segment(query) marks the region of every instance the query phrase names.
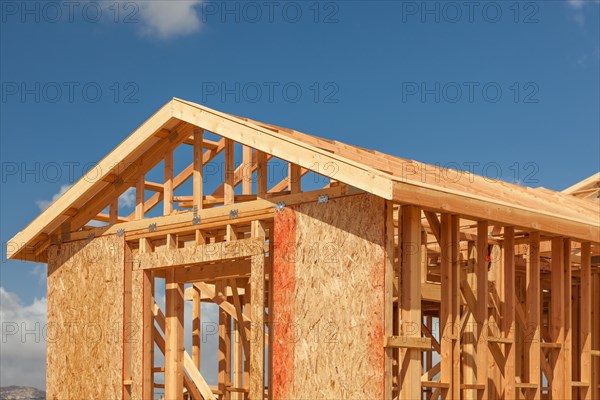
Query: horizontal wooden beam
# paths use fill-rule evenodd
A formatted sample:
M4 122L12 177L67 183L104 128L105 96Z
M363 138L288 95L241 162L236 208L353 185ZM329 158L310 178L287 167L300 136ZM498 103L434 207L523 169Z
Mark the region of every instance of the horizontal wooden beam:
M91 235L96 237L116 234L121 228L125 233L128 241L142 237L150 237L163 235L167 233L179 233L176 229L183 228L187 230L198 230L207 229L214 223L221 224L226 222L236 224L246 216L259 219L262 214L271 218L275 210L277 203L281 202L287 206L295 204L317 201L320 195L327 195L330 199L359 193L361 192L346 185L337 187L290 195L280 196L224 206L199 210L197 214L201 223L194 225L194 215L192 211L182 212L168 216L162 216L131 221L98 228L84 232L72 232L68 241L86 239ZM238 218L232 220L230 216L231 211L237 211ZM150 232L149 227L152 223L157 225L155 232Z
M147 253L139 253L131 260L134 269L159 269L197 265L199 264L213 262L244 258L264 254L264 240L256 238L249 238L234 241L214 243L190 247L166 250L157 252Z
M101 213L99 213L92 219L96 221L109 223L110 222L110 218L109 214ZM126 217L118 216L117 219L118 217L117 221L121 223L123 222L127 222L130 220Z
M193 301L193 293L197 290L193 287L188 287L184 293L184 297L186 301ZM228 286L226 289L224 294L228 299L232 297L233 293L232 288ZM201 293L200 301L207 301L209 300L212 301L212 298L205 293ZM245 289L243 287L238 289L238 295L242 297L245 293ZM211 293L215 291L215 284L206 283L211 289ZM235 261L236 264L247 263L243 260L241 261Z
M157 192L163 192L164 190L164 186L163 184L149 181L145 181L144 183L144 187L145 189Z
M450 190L444 191L403 182L394 182L393 191L393 200L402 204L415 204L429 211L452 213L465 217L486 220L493 224L508 225L528 230L532 230L600 243L600 229L596 221L575 220L544 212L521 207L505 202L474 195L470 196Z
M406 348L427 350L431 350L432 346L431 339L422 337L400 336L389 336L385 338L384 343L384 347L389 348Z
M205 264L184 268L178 268L175 272L175 281L181 283L190 283L232 278L238 278L242 277L247 278L250 274L250 262L246 260L234 260L232 261L222 262L214 264ZM203 298L204 296L204 292L202 292Z

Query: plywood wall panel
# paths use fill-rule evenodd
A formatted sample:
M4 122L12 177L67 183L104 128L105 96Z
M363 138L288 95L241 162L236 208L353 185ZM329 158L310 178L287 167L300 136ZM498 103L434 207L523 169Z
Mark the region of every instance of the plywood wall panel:
M273 348L273 369L272 374L274 399L286 399L294 390L294 346L295 290L296 286L295 279L294 261L296 245L296 212L289 207L277 213L274 226L274 238L273 293L273 323L274 327Z
M81 241L51 246L49 250L48 279L48 329L47 352L47 398L52 400L93 398L114 399L122 397L123 337L123 301L124 239L115 237L103 237L88 241Z
M132 386L131 391L132 395L132 399L137 400L142 399L142 371L143 347L142 349L143 337L142 327L143 325L143 313L152 311L143 309L143 277L144 271L136 269L132 271L132 294L131 335L129 339L131 347L131 374ZM131 263L127 263L126 266L131 268Z
M273 386L275 399L313 399L352 398L371 399L383 397L384 379L384 350L383 346L384 326L385 207L383 199L368 195L358 195L329 201L325 204L307 203L291 207L277 213L275 218L274 304Z

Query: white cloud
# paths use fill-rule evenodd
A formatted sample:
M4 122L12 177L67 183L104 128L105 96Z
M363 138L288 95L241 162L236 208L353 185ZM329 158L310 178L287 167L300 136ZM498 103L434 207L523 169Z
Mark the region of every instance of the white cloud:
M136 188L132 187L128 189L119 197L119 208L127 207L130 208L135 206L136 200L136 196L135 189Z
M2 287L0 287L0 322L2 329L0 341L0 381L3 386L17 385L22 386L30 386L45 390L46 344L44 340L47 304L46 298L36 299L29 305L24 305L16 293L8 292Z
M140 21L142 25L142 34L153 37L157 37L161 39L168 39L176 37L188 35L196 32L201 28L201 23L196 6L203 2L200 0L151 0L139 2L139 11Z
M578 9L572 17L573 19L577 24L580 28L583 28L585 24L585 18L583 13L579 10Z
M43 211L51 204L56 200L70 188L70 185L62 185L59 190L59 192L53 195L51 200L38 200L37 199L36 204L42 212Z
M585 24L586 15L583 9L588 6L588 3L600 3L600 0L566 0L566 4L571 10L571 17L582 30Z
M36 263L33 267L29 272L29 275L37 278L37 282L39 286L45 286L47 277L47 265L45 264Z
M578 10L582 8L584 5L584 0L567 0L567 4L573 8Z

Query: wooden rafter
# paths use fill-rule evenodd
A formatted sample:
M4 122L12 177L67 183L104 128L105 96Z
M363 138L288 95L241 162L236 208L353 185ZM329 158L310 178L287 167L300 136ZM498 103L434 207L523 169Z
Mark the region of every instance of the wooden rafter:
M117 197L136 183L138 177L148 171L169 152L180 144L194 144L193 126L204 129L225 138L218 142L204 141L203 163L212 159L224 148L224 140L236 141L246 148L247 160L251 147L258 158L263 154L279 158L304 171L312 171L388 199L405 204L417 201L422 209L433 212L449 212L476 219L485 219L495 225L511 225L528 230L539 230L544 233L600 243L600 224L597 217L597 209L593 203L564 193L557 193L547 190L533 190L468 174L434 167L287 129L218 112L196 104L174 98L97 165L94 178L84 177L11 241L7 252L9 257L34 260L38 261L48 244L47 236L67 231L76 231L94 218ZM144 182L144 188L158 191L145 201L144 212L148 212L164 198L164 185ZM173 191L192 175L195 166L191 165L169 181ZM460 179L439 179L450 172ZM234 178L230 185L238 185L233 172ZM250 188L246 179L246 191ZM262 184L256 186L259 192ZM297 169L292 173L298 175Z

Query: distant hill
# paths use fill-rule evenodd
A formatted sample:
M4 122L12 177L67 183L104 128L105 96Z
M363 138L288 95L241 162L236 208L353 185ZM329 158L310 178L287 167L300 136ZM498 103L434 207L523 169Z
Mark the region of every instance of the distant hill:
M45 392L31 387L8 386L6 387L0 387L0 400L45 400L46 396Z

